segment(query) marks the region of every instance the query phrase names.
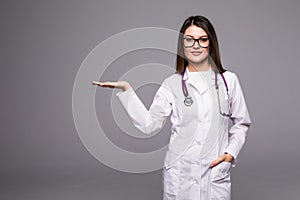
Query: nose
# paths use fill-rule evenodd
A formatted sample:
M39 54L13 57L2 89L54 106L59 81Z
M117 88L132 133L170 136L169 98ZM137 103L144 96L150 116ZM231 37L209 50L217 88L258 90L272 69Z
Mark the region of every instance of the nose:
M201 47L199 43L199 41L195 41L194 45L193 46L194 49L199 49Z

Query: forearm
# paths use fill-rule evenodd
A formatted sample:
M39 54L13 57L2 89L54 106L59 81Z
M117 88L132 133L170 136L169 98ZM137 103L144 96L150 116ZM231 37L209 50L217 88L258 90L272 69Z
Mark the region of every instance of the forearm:
M133 125L141 131L146 134L150 134L160 130L165 122L166 117L170 114L171 110L170 104L168 105L167 101L164 96L161 95L161 91L158 91L151 106L149 110L147 109L131 87L126 90L117 94L118 98L128 115Z

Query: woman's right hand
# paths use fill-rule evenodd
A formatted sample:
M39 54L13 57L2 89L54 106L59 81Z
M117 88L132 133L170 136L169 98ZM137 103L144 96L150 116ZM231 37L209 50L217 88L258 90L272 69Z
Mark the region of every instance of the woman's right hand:
M119 81L115 82L107 81L103 82L93 81L92 84L95 85L103 87L116 88L122 89L124 91L129 90L127 89L131 88L130 84L126 81Z

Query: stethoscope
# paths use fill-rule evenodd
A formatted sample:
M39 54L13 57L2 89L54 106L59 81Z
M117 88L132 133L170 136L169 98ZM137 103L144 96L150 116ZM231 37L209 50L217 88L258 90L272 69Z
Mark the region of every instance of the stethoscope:
M226 88L227 98L228 96L227 101L228 101L227 104L229 107L229 112L227 113L221 111L220 99L219 94L219 88L218 83L217 74L215 71L215 88L217 91L218 99L219 111L222 116L229 117L232 115L230 103L229 92L228 86L223 74L221 72L220 74L223 80L224 84ZM193 100L191 96L189 94L186 86L186 82L183 78L184 72L185 74L186 66L185 68L181 75L182 75L182 90L185 97L184 102L185 105L187 106L191 106L193 104Z

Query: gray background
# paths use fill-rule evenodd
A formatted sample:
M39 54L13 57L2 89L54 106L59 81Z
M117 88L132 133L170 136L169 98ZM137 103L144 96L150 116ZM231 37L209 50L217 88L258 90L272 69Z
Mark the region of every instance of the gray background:
M133 28L148 26L162 27L179 30L183 21L189 16L199 14L208 17L214 25L220 42L222 60L225 68L237 73L241 82L253 123L248 135L247 142L239 157L239 165L232 170L233 188L233 199L237 200L270 199L274 200L291 199L299 199L300 191L299 170L300 166L299 155L299 95L297 91L299 70L299 34L300 1L295 0L281 1L270 0L266 1L200 1L105 1L24 1L2 0L0 5L1 35L0 39L1 87L0 198L6 200L15 199L65 199L131 199L162 199L161 171L142 174L131 174L119 172L102 164L90 155L79 139L72 116L72 92L74 80L81 63L90 51L98 44L112 35ZM123 134L116 126L110 113L110 101L112 90L98 88L96 97L98 117L112 141L125 149L138 152L147 152L167 143L169 122L161 134L147 140L135 139ZM174 66L174 55L154 50L143 50L123 56L111 65L102 79L116 79L135 65L151 62L155 62ZM148 92L140 88L137 92L148 108L157 86L145 86Z

